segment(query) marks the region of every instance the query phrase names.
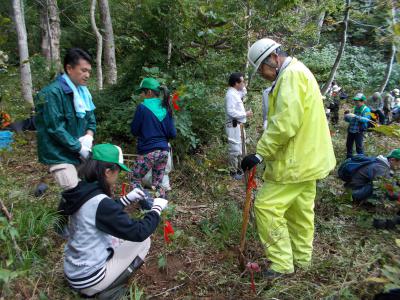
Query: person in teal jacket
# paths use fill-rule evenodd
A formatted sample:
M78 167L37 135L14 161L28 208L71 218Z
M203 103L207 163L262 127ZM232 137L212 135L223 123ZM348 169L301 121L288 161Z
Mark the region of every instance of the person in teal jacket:
M75 187L78 183L78 174L75 166L81 163L80 157L86 158L88 156L92 146L94 134L96 130L96 122L94 112L95 107L92 101L92 97L86 86L91 73L91 57L84 51L78 48L73 48L68 50L64 59L64 74L60 75L50 84L41 90L34 99L36 114L36 120L38 157L40 162L49 166L49 169L57 182L64 191Z
M322 98L318 84L310 70L298 60L287 55L281 48L280 44L268 38L264 38L254 43L249 49L248 58L255 71L259 73L263 78L273 83L269 95L268 125L257 144L256 153L246 156L242 162L243 171L247 171L263 161L265 162L264 183L258 193L254 204L257 227L260 239L264 246L267 257L271 262L270 267L262 272L265 278L272 278L287 273L294 273L294 267L307 268L311 263L313 245L314 225L314 202L316 194L316 180L324 178L334 169L336 162Z
M371 120L371 111L369 107L365 105L366 97L362 93L358 93L353 99L355 104L354 113L345 113L344 120L349 123L347 139L346 143L347 153L347 158L351 158L353 155L353 145L355 142L357 154L364 154L363 145L364 131L366 131L368 127L368 124Z

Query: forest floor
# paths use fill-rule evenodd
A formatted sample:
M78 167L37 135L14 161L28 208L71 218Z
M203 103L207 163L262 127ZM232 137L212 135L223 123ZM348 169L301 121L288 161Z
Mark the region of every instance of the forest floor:
M400 274L400 264L395 260L400 254L400 247L395 243L400 237L399 225L396 230L377 230L372 227L372 221L375 216L393 215L393 205L385 202L367 207L360 207L352 203L334 172L319 183L315 208L315 235L312 267L307 270L297 270L292 274L268 282L256 274L255 283L256 294L251 289L250 275L239 270L237 251L242 220L242 209L245 196L244 184L233 180L227 175L224 143L218 138L211 145L175 164L175 169L171 174L172 191L170 195L170 208L166 216L175 229L175 237L171 243L165 244L161 225L152 237L152 246L145 264L130 281L130 299L372 299L374 294L383 290L385 284L390 284L390 272ZM45 167L37 162L35 133L16 134L12 152L4 151L0 153L0 198L13 215L11 224L4 218L0 218L0 257L3 262L0 269L0 299L79 299L79 295L70 290L63 276L63 252L64 240L57 235L53 229L57 219L56 210L60 196L60 191ZM249 261L257 262L262 268L269 264L257 236L253 216L248 227L246 255ZM391 149L399 146L399 139L386 137L370 131L365 140L366 153L370 155L385 154ZM333 132L332 137L338 162L343 161L346 127L342 122ZM33 192L39 182L46 182L50 188L41 197L34 197ZM137 215L139 210L129 209L130 214ZM258 171L258 179L262 174L261 166ZM250 148L254 148L255 141L251 141ZM121 182L127 179L121 176Z

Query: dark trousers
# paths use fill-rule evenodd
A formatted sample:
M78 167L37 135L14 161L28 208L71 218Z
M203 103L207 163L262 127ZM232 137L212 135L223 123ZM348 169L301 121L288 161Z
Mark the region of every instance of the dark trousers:
M337 110L332 110L331 113L331 118L330 118L332 125L337 125L339 120L339 111Z
M348 132L346 144L347 152L347 158L351 158L353 154L353 145L355 141L356 149L356 153L359 154L364 154L363 149L363 141L364 133L362 132L354 133Z

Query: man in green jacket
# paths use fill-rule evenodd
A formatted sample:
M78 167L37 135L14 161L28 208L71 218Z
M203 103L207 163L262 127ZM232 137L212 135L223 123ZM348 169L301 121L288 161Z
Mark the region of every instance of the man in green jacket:
M95 107L92 101L91 95L86 86L91 73L91 57L84 51L78 48L73 48L68 50L64 59L64 69L65 73L57 77L57 79L41 90L35 98L38 157L40 162L49 166L50 171L63 190L67 190L75 187L78 182L78 177L76 167L80 162L80 158L85 158L88 156L92 146L94 134L96 130L96 122L94 112Z
M273 82L269 96L268 126L257 144L256 153L246 156L242 162L242 168L246 171L251 170L257 163L265 162L264 183L257 195L254 206L258 232L268 258L272 263L269 269L262 271L266 278L276 277L282 274L294 272L294 266L306 268L310 265L313 245L314 225L314 202L316 194L316 180L326 177L335 166L336 162L327 121L325 115L323 103L318 84L313 75L307 67L295 58L290 57L280 48L280 44L268 38L264 38L254 43L248 51L248 60L264 79Z

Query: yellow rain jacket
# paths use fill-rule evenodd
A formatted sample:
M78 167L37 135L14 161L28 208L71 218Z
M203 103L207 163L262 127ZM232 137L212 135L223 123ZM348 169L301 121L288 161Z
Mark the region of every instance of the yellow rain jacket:
M336 162L328 125L318 84L310 70L301 62L294 58L279 76L275 86L269 97L268 126L257 145L257 153L263 157L266 166L263 178L267 181L279 182L283 184L288 183L296 183L325 178L335 166Z

